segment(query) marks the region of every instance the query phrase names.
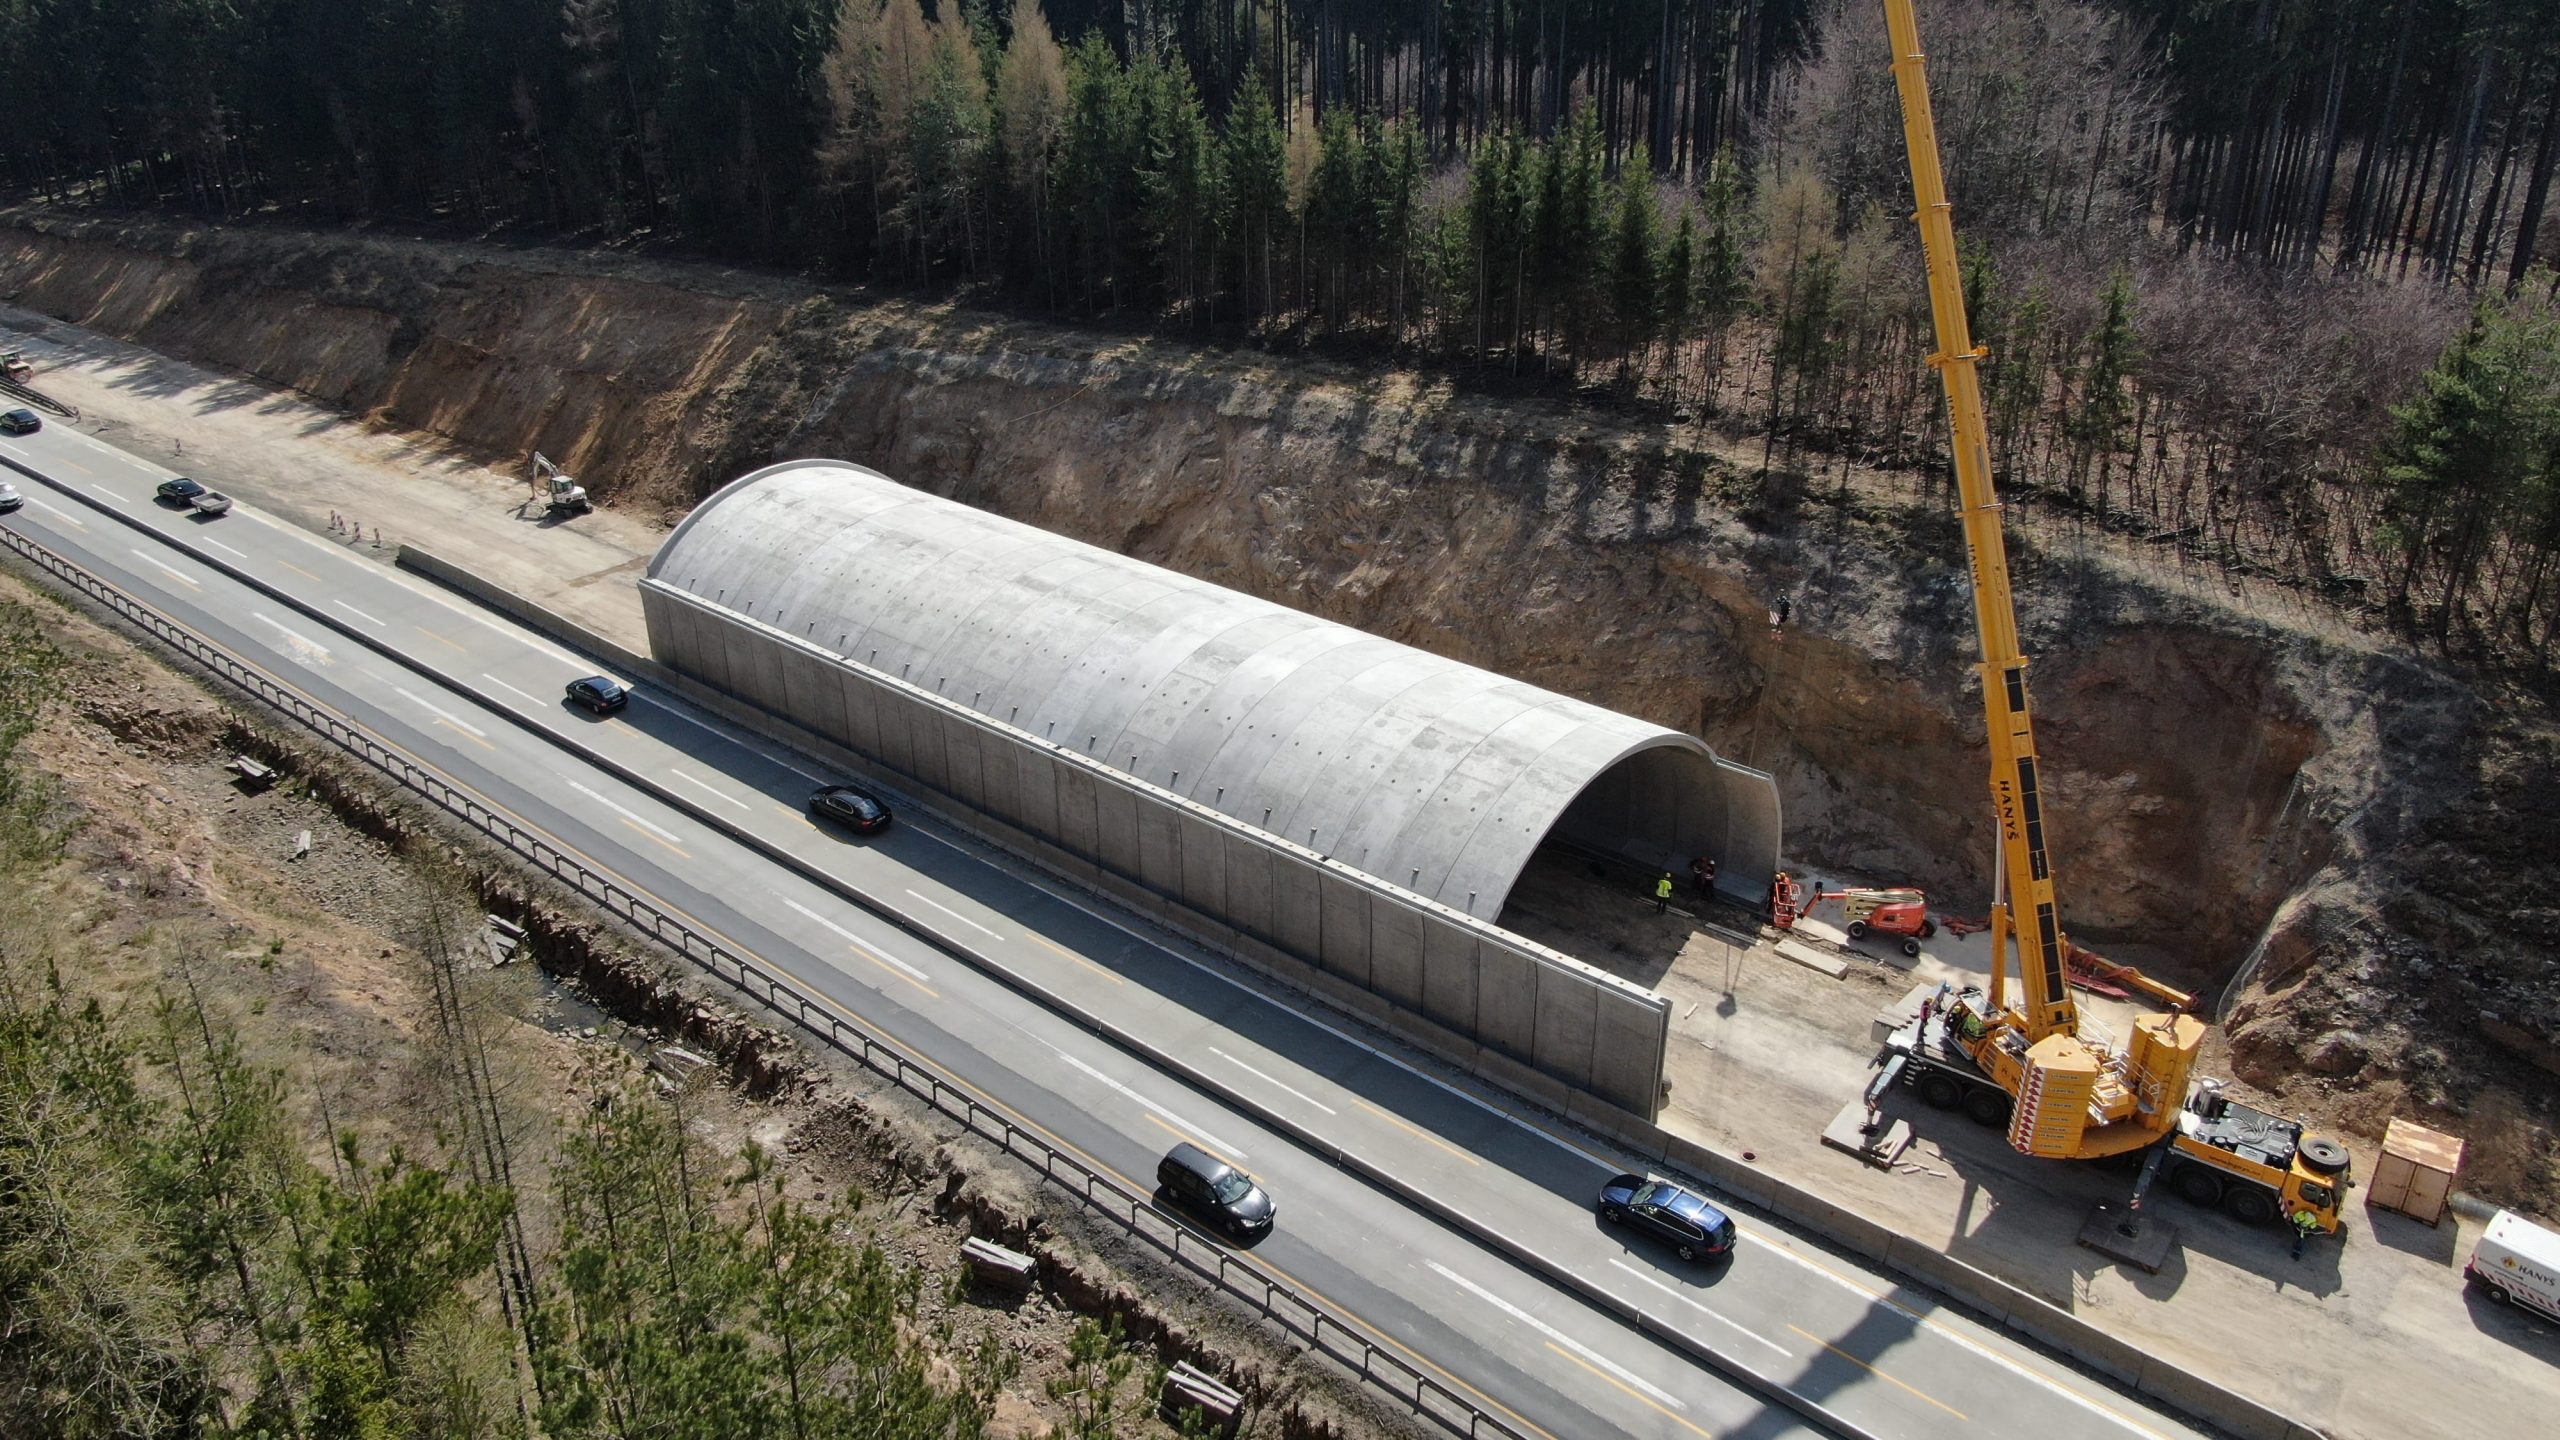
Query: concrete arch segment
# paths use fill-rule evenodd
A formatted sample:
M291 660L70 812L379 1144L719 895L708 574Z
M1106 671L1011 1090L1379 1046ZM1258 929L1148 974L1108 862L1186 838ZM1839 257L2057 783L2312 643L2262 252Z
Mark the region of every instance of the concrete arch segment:
M720 489L677 526L651 563L648 579L898 681L1482 921L1494 920L1531 854L1553 834L1649 866L1681 867L1695 853L1717 855L1725 888L1757 899L1776 865L1777 796L1768 776L1721 759L1695 738L917 491L855 464L807 459L763 468ZM776 657L696 652L702 678L735 692L798 693L767 681Z

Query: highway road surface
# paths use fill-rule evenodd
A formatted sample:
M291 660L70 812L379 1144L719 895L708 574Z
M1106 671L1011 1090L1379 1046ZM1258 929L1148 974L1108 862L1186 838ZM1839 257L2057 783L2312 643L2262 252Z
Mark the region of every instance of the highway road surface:
M378 737L586 863L883 1031L1090 1161L1149 1191L1156 1157L1185 1138L1256 1174L1279 1204L1276 1230L1251 1251L1252 1262L1342 1308L1525 1432L1557 1439L1845 1434L1940 1440L1992 1431L2108 1439L2200 1434L2154 1406L2063 1366L1745 1208L1733 1208L1743 1238L1730 1262L1700 1268L1598 1220L1591 1201L1607 1176L1638 1165L1327 1017L1288 1006L1207 958L904 810L886 834L859 841L810 821L801 806L812 787L846 777L644 690L625 711L599 720L563 703L563 683L604 669L349 546L239 505L226 517L200 518L152 499L165 472L50 419L39 434L0 439L27 505L0 520ZM1630 1301L1690 1343L1679 1347L1623 1323L1576 1287ZM1326 1152L1340 1151L1430 1202L1407 1204ZM1215 1085L1193 1085L1143 1056L1173 1054Z

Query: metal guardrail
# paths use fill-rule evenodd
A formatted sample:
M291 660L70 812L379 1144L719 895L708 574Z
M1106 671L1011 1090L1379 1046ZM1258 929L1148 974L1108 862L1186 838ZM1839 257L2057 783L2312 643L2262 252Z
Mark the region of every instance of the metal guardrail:
M62 417L77 421L81 413L76 406L55 399L25 383L0 376L0 393L23 400Z
M944 1074L802 991L797 983L710 939L412 760L11 527L0 526L1 543L245 691L644 931L683 958L793 1019L811 1034L1011 1155L1180 1268L1226 1291L1296 1338L1353 1369L1367 1384L1456 1435L1521 1440L1537 1438L1422 1369L1326 1304L1252 1266L1152 1207L1149 1197L1067 1152Z

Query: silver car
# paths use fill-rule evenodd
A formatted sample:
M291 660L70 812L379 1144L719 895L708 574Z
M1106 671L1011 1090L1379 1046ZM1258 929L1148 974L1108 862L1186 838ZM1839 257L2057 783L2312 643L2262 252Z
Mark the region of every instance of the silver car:
M24 497L12 484L0 480L0 513L15 511L24 503Z

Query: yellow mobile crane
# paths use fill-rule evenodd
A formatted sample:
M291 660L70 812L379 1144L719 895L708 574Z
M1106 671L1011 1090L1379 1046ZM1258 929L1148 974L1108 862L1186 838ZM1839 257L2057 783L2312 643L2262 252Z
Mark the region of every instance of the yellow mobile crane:
M2167 1007L2137 1016L2129 1042L2121 1047L2083 1024L2065 974L2071 947L2058 918L2027 684L1990 461L1977 365L1987 353L1970 338L1956 245L1912 0L1884 0L1939 347L1928 359L1945 386L1979 636L2001 888L1989 915L1994 959L1988 995L1972 989L1928 1007L1887 1041L1869 1101L1901 1081L1941 1108L1961 1105L1979 1121L2005 1122L2012 1147L2034 1157L2093 1160L2153 1152L2143 1184L2162 1177L2191 1202L2225 1204L2245 1219L2265 1221L2307 1210L2331 1232L2349 1179L2346 1151L2333 1140L2304 1138L2300 1124L2231 1101L2214 1081L2190 1086L2205 1027L2187 994L2128 970L2117 978ZM2014 939L2023 994L2010 1004L2007 970Z

